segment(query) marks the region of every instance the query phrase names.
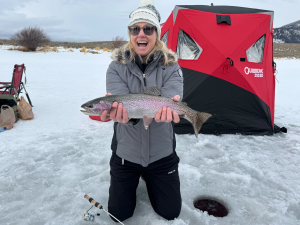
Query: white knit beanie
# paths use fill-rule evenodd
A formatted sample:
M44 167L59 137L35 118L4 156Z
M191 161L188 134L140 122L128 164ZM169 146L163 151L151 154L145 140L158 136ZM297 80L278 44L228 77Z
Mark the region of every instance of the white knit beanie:
M156 26L157 30L158 37L160 38L161 31L160 22L160 15L158 11L156 9L154 5L154 1L152 0L141 0L139 7L130 14L129 17L130 18L128 26L131 26L137 23L141 22L145 22L153 25ZM130 34L128 30L128 34L130 38Z

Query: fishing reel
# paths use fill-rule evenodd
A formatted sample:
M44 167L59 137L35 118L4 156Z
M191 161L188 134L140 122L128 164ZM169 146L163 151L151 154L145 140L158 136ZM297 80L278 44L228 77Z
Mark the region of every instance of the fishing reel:
M91 210L93 206L92 205L89 209L82 214L82 218L86 221L94 222L95 220L95 214L94 212L90 213L89 214L89 210ZM96 216L100 216L100 213L97 213Z
M82 218L86 221L94 222L95 220L95 216L100 216L100 213L95 214L94 212L89 213L89 212L92 208L94 206L97 208L101 209L117 221L121 224L124 225L124 224L111 214L103 208L103 206L101 205L92 198L87 195L85 195L84 198L86 198L92 205L89 209L82 214Z

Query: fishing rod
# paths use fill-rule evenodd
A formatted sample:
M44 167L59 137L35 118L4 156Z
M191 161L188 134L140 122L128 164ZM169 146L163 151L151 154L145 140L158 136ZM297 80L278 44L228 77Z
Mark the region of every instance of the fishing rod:
M85 198L92 204L93 204L87 211L82 214L82 218L86 221L94 222L95 218L95 215L96 214L91 213L87 212L92 209L93 205L94 206L100 209L101 209L116 220L117 221L123 225L124 225L124 224L111 214L107 211L105 210L101 204L97 202L92 198L86 194L84 197ZM100 216L100 213L97 213L96 215L99 216Z

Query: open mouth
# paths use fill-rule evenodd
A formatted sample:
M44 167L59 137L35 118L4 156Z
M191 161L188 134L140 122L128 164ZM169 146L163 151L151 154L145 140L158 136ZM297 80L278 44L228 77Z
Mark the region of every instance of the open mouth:
M146 41L138 41L137 44L138 47L141 48L146 48L148 44L148 42Z
M93 105L90 105L86 106L82 106L80 107L84 110L79 110L83 113L87 115L94 116L100 116L102 112L103 111L99 110L100 109L96 107L96 109Z
M81 112L87 115L89 115L89 113L88 112L84 110L80 110Z
M87 107L81 106L83 110L80 110L81 112L87 115L89 114L88 109Z
M93 106L92 105L86 106L87 105L83 105L80 107L84 110L80 110L81 112L87 115L91 115L89 114L93 113L93 109L92 111Z

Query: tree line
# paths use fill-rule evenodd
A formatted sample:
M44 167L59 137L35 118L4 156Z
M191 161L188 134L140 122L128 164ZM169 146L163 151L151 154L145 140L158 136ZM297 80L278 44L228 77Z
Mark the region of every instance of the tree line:
M36 51L37 48L45 45L51 41L51 38L47 35L45 31L38 27L34 27L28 26L30 27L26 27L19 31L14 34L10 39L11 40L17 45L23 46L25 48L29 51ZM112 42L111 44L113 49L121 47L126 41L123 37L119 36L115 36L117 37L112 38Z

